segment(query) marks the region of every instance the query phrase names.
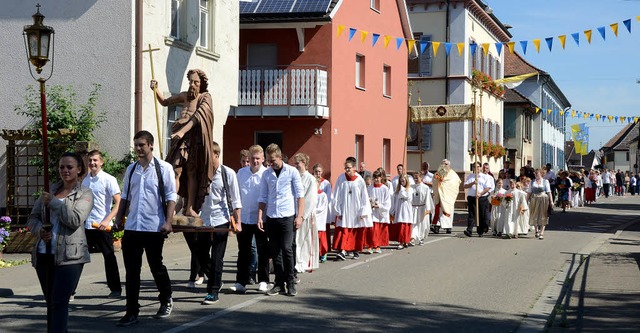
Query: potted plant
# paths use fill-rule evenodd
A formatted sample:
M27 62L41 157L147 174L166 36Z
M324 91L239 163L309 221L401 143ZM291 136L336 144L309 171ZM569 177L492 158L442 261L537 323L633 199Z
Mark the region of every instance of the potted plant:
M124 230L120 230L116 231L113 231L112 233L113 241L114 251L117 252L121 251L121 245L122 247L121 241L124 234Z
M2 254L4 249L7 245L9 241L10 237L10 228L11 218L7 216L4 216L0 217L0 258L2 258Z

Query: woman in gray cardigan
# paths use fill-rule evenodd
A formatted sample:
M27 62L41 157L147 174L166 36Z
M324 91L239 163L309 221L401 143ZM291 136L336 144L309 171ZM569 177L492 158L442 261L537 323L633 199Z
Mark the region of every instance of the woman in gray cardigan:
M37 240L32 253L32 264L35 268L47 303L47 318L48 332L67 332L69 298L78 283L84 264L91 261L84 230L84 223L93 206L93 195L89 188L81 186L81 178L86 171L82 158L74 153L67 152L62 155L59 162L59 172L61 181L52 186L51 193L44 192L36 202L28 219L29 228ZM49 211L50 225L45 225L44 217L46 207Z

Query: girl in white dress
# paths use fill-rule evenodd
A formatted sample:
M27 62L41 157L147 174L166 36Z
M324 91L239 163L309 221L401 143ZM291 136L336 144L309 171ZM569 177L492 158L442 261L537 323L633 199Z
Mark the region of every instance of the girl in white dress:
M398 250L408 246L411 240L412 225L413 219L413 213L412 202L413 190L411 187L406 174L402 174L399 178L398 183L394 196L394 202L391 213L394 215L394 222L390 227L390 240L399 242Z

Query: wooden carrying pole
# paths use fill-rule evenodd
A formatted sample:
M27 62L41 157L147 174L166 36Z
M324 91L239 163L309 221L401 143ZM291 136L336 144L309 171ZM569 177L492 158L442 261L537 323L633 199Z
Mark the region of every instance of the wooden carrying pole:
M162 132L161 133L160 119L158 106L157 93L157 87L154 87L153 90L154 98L155 114L156 118L157 132L158 137L157 140L159 147L159 152L161 159L163 157ZM153 59L152 52L161 50L159 48L153 49L152 48L150 43L147 50L141 51L144 53L149 53L152 80L155 80L154 69Z

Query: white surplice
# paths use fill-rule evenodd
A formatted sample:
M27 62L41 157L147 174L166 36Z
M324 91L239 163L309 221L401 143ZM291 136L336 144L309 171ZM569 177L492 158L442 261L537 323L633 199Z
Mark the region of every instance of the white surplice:
M372 212L370 204L368 192L363 178L356 173L355 179L351 181L347 180L343 172L338 178L334 187L332 199L330 204L331 208L331 213L333 217L342 216L336 222L336 227L351 228L359 228L372 227L373 223L371 217Z
M431 221L431 215L433 208L432 191L430 187L423 183L414 184L413 186L414 193L412 198L413 218L412 239L420 241L427 237ZM427 210L431 213L426 214Z
M413 211L412 202L413 190L411 187L407 188L401 187L399 191L395 193L394 198L395 201L392 207L391 213L394 215L394 223L413 223Z
M384 223L390 223L390 218L389 214L391 207L391 191L386 185L382 184L378 187L374 186L376 185L371 185L367 188L370 200L372 203L372 207L375 202L379 206L376 208L372 208L372 218L373 222Z

